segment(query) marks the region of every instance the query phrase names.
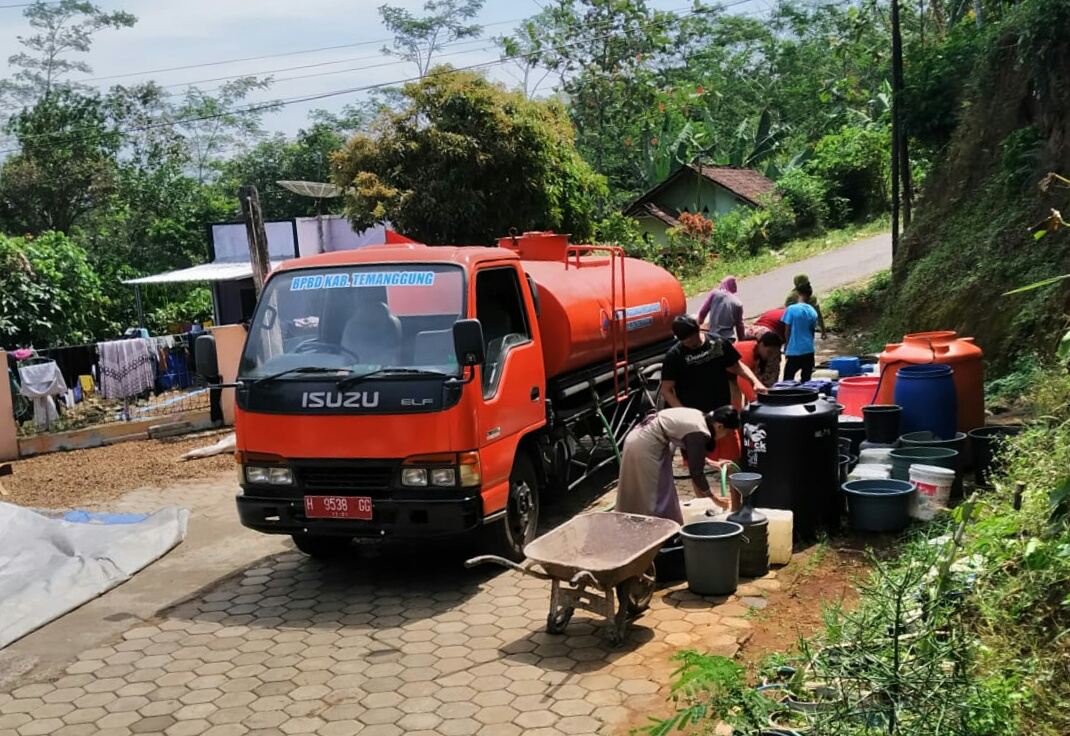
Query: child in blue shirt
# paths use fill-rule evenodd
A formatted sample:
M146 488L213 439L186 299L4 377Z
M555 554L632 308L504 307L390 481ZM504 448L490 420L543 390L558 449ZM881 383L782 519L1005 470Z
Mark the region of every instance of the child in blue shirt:
M784 374L784 380L794 380L796 373L801 372L801 381L805 382L811 379L815 363L816 348L815 343L816 331L819 319L817 311L807 302L812 295L812 288L807 284L797 288L797 302L786 309L782 321L786 327L787 339L785 353L787 357Z

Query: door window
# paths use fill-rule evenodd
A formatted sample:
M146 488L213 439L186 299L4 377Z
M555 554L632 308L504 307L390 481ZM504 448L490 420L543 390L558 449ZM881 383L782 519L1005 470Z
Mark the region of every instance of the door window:
M529 342L532 338L524 306L520 284L516 269L511 267L480 270L476 277L476 316L483 328L486 362L482 374L483 393L485 399L495 395L507 355L512 347Z

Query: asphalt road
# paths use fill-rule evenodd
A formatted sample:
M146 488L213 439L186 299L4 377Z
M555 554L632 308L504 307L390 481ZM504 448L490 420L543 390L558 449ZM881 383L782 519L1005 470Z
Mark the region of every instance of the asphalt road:
M743 304L745 317L749 319L757 316L766 311L782 306L786 295L792 288L794 274L807 273L816 291L820 294L841 286L852 283L891 266L891 232L858 241L848 246L784 266L760 275L740 280L738 295ZM697 313L706 295L702 293L688 299L688 311L693 314Z

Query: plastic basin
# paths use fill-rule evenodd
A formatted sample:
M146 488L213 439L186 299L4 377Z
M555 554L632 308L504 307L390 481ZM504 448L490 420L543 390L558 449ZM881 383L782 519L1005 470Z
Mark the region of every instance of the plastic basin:
M890 479L886 480L855 480L843 484L842 488L847 498L849 520L853 528L859 531L881 533L902 531L908 524L910 507L915 488L912 482Z

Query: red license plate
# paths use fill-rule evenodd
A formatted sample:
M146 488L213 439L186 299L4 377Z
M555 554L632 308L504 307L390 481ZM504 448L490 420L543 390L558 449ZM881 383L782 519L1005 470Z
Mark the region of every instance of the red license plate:
M310 496L305 496L304 501L306 518L330 518L368 520L372 520L372 500L366 497Z

